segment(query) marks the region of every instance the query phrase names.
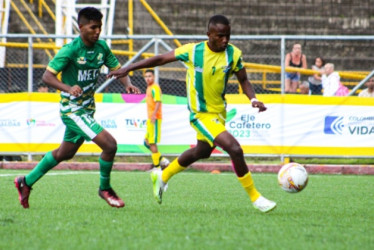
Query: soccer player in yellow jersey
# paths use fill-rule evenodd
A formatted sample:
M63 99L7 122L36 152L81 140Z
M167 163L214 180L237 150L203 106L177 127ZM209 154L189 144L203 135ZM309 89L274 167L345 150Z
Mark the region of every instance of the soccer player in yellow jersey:
M249 81L243 64L241 52L238 48L229 43L231 31L230 24L227 18L221 15L215 15L209 19L207 33L208 41L185 45L165 54L155 56L111 72L107 76L119 78L127 76L129 72L138 69L158 66L179 60L185 62L188 68L186 79L188 106L190 112L190 123L197 133L197 146L187 150L172 162L162 171L156 171L152 172L154 198L161 204L162 200L162 194L165 190L166 184L172 176L184 170L197 160L210 157L213 150L217 145L224 149L229 155L232 161L234 169L239 181L249 196L254 207L262 212L268 212L276 208L276 203L265 198L257 191L245 161L242 148L238 142L225 128L226 108L225 92L230 75L235 74L245 94L251 101L252 107L258 108L260 113L267 109L263 103L257 100L253 87Z
M160 141L161 135L162 111L162 105L161 98L162 92L159 85L154 82L154 71L148 68L145 72L144 78L147 84L146 94L147 114L148 117L147 122L147 130L144 141L144 144L151 152L152 161L155 168L165 168L169 163L168 159L162 157L158 149L157 145Z

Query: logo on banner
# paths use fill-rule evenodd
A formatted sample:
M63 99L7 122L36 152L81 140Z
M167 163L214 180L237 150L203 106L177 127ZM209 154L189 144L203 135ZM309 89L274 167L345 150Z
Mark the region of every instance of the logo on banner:
M228 130L234 137L246 139L252 136L256 136L260 137L263 135L264 131L268 131L271 127L271 123L265 122L266 123L256 121L256 116L252 114L241 114L237 116L238 111L234 108L227 112L226 122L226 126ZM252 134L251 132L256 132Z
M0 119L0 127L20 127L21 125L20 121L13 119Z
M42 120L37 120L30 118L31 119L27 119L26 122L29 127L52 127L56 126L56 124Z
M125 119L125 125L128 130L144 130L142 129L146 128L146 124L147 120L143 119Z
M343 121L343 117L335 116L326 116L325 119L324 133L327 134L337 134L341 135L344 127Z
M343 135L345 134L362 136L363 135L374 135L374 117L370 117L350 116L346 117L342 116L325 116L324 132L325 134L336 135Z
M102 127L107 129L110 128L117 128L117 125L115 120L111 119L106 119L108 120L101 120L101 122L100 122Z

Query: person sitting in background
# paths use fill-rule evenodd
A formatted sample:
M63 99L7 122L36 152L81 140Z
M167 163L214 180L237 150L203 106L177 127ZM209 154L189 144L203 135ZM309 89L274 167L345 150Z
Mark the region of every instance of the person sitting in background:
M49 92L49 88L44 82L40 82L38 85L38 92L44 93L48 93Z
M321 95L322 93L322 85L321 78L320 74L316 73L308 78L310 93L313 95ZM312 70L321 71L319 72L323 71L325 63L322 57L316 57L314 63L313 67L312 65Z
M306 57L303 53L302 55L301 45L299 44L294 44L293 47L292 51L286 55L285 60L285 66L288 67L307 68L307 62ZM300 73L298 72L286 72L285 81L285 92L288 93L296 93L298 87L300 83Z
M340 84L340 77L339 73L334 71L334 64L330 63L327 63L324 68L324 71L322 71L322 78L321 76L323 91L323 96L334 96L338 89Z
M360 92L358 96L361 97L374 97L374 77L370 78L365 84L366 88L367 87L369 88L364 89Z
M309 83L307 81L303 81L300 85L299 87L300 91L300 94L304 94L309 95L310 92L309 87Z

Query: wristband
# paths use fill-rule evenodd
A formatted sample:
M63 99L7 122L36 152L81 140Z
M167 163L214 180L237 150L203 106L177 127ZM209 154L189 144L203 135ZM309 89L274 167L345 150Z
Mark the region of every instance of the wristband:
M255 102L260 102L255 98L253 98L249 101L251 101L251 103L257 101Z

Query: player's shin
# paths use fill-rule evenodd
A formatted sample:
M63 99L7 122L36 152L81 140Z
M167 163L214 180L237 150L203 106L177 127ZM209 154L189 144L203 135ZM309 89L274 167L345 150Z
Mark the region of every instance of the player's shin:
M250 171L243 176L242 177L238 177L239 182L240 182L245 190L248 194L252 202L256 201L261 195L257 190L255 187Z
M58 163L53 156L51 150L49 153L48 151L42 159L29 174L25 176L25 180L26 184L30 187L36 182L51 169L57 165Z
M104 160L100 158L99 157L100 173L100 189L103 190L107 190L111 188L110 181L110 174L112 169L113 163L113 161L109 162Z
M171 162L168 166L168 167L163 170L162 175L162 179L164 183L167 183L172 176L180 172L184 171L187 167L184 167L179 164L178 159L177 157L176 159Z
M160 167L160 160L161 156L160 152L156 152L158 153L153 153L151 154L152 160L154 167Z

